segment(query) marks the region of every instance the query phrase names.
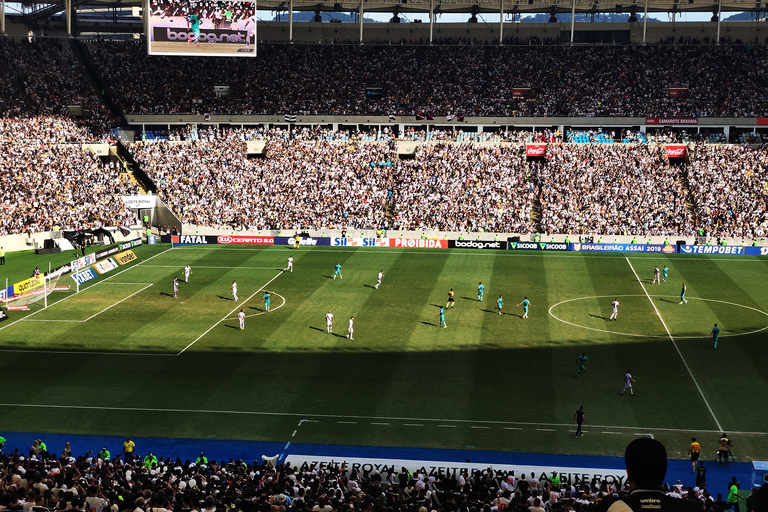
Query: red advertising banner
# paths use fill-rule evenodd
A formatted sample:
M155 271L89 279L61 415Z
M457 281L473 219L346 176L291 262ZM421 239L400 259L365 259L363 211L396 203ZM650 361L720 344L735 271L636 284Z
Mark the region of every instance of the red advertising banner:
M521 87L515 87L514 89L513 87L513 92L512 96L515 97L529 97L531 92L531 88Z
M666 152L667 158L685 158L688 156L687 149L687 145L668 145L664 148L666 148Z
M757 125L762 126L768 125L768 118L757 118Z
M646 125L697 125L698 121L696 117L646 117Z
M668 88L669 96L673 98L689 98L689 89L681 87L679 88Z
M248 236L226 235L219 235L217 238L217 244L236 244L259 245L274 245L274 236Z
M547 144L526 144L526 157L545 157L547 152Z
M448 240L430 239L411 239L389 238L389 247L412 248L446 249L448 248Z

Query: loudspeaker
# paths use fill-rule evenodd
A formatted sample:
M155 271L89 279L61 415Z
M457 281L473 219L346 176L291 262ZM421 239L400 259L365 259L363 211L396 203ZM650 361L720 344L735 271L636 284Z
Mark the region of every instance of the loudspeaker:
M47 249L52 249L56 247L58 247L53 239L47 239L45 240L44 241L44 248Z

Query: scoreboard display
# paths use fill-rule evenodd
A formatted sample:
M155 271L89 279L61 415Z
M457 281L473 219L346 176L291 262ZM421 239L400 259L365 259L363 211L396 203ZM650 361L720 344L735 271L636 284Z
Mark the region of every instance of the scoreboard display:
M149 54L159 55L228 56L251 57L256 56L256 2L225 0L148 0L148 32L147 37Z

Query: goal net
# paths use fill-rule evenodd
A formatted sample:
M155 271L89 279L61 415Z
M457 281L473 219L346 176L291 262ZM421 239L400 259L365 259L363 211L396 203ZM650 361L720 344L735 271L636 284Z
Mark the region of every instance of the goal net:
M4 306L28 306L44 300L56 287L61 275L49 276L42 276L34 277L13 285L13 294L0 300Z

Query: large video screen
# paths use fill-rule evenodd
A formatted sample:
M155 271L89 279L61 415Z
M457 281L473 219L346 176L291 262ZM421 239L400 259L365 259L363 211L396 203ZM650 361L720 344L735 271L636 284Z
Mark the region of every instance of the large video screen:
M147 37L149 54L158 55L240 56L251 57L256 56L256 2L225 0L149 0L149 33Z

